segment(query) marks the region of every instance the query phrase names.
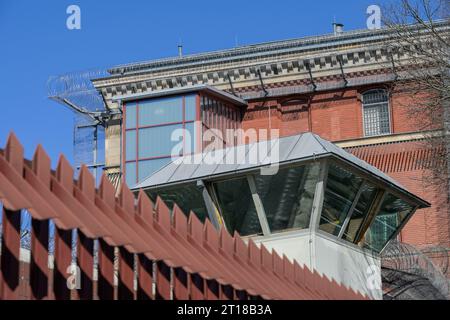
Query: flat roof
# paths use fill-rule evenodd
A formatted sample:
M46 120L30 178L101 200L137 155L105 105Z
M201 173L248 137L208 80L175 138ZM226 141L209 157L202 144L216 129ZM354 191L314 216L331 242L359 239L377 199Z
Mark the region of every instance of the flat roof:
M153 98L183 94L195 92L205 92L213 96L220 98L233 104L239 106L247 106L247 102L244 100L238 97L221 90L215 88L211 86L203 84L188 86L185 87L173 88L162 90L146 92L119 96L113 98L112 101L130 101L148 98Z
M419 206L424 207L431 206L428 202L413 194L400 184L389 176L375 167L360 159L341 148L315 134L307 132L302 134L285 137L273 140L269 143L262 141L250 144L234 146L222 150L222 161L211 162L212 152L194 155L189 155L178 158L160 169L136 185L131 189L150 189L195 181L203 179L210 179L218 177L235 175L244 172L253 171L259 168L266 167L270 164L267 156L263 159L258 159L250 164L246 160L251 152L267 148L268 154L278 143L279 151L277 163L280 165L330 156L338 158L364 171L373 177L390 186L414 200ZM225 159L233 154L233 159L241 159L229 165ZM196 161L191 164L193 156Z

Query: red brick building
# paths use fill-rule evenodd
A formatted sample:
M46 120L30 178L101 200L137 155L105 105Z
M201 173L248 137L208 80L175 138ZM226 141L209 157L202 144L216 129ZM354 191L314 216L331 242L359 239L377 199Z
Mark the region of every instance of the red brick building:
M399 236L400 240L417 246L434 245L450 247L450 218L447 201L448 193L440 187L435 187L428 181L431 174L428 170L437 151L425 146L429 134L439 134L438 128L417 129L424 123L423 115L412 116L409 107L418 98L406 86L399 90L396 85L399 80L408 80L408 56L405 50L391 51L384 46L390 35L386 30L371 31L360 30L306 38L247 46L221 51L191 55L119 66L109 70L111 76L93 81L94 85L102 94L110 109L124 109L123 96L136 96L200 85L206 85L235 96L247 102L247 106L241 110L239 124L242 129L279 129L282 137L309 131L335 143L390 175L408 189L431 203L431 208L418 210ZM112 176L125 173L126 162L122 151L125 131L121 122L121 117L117 116L106 129L106 170ZM447 31L450 25L443 23L438 26ZM198 112L202 108L198 101Z
M432 150L425 146L427 142L422 133L416 130L417 126L416 119L411 119L406 110L410 96L407 92L396 92L389 96L387 100L389 116L389 127L385 134L368 137L364 131L364 95L374 90L390 90L385 87L369 84L352 88L335 90L317 93L286 96L275 99L267 99L265 107L261 108L262 100L251 101L243 119L242 126L246 128L267 128L269 124L269 107L272 127L280 129L281 136L285 136L310 131L338 144L357 156L387 173L412 192L432 203L432 208L417 211L400 235L400 240L417 246L432 245L438 245L448 247L450 243L450 220L445 194L441 190L437 190L428 179L433 174L427 170L430 162L436 160Z

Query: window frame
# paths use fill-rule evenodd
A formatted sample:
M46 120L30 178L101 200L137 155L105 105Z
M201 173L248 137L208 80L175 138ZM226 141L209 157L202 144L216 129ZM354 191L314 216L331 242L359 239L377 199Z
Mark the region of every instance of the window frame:
M276 237L274 236L301 232L307 230L311 230L318 229L318 221L314 220L315 216L319 215L320 216L324 198L324 188L326 184L328 168L328 161L327 157L323 158L316 158L304 160L300 163L286 163L280 164L279 171L286 169L312 165L317 162L319 166L319 175L316 182L315 188L315 192L312 205L309 222L306 228L294 228L278 231L272 231L268 223L263 203L264 216L262 220L259 212L258 215L260 226L262 231L266 230L267 234L259 235L251 235L243 236L243 238L247 238L255 236L272 237ZM242 179L247 179L248 186L251 190L248 178L250 176L254 178L259 171L260 168L256 168L233 176L226 175L204 180L205 185L210 185L211 187L208 191L224 222L224 226L227 227L222 213L222 209L218 201L217 195L212 185L218 183L229 180ZM322 189L318 191L317 188L318 185L322 185ZM257 207L257 203L252 199L255 208Z
M381 88L374 88L365 91L361 93L360 99L361 101L362 121L362 125L363 137L366 138L384 136L389 135L393 133L392 126L391 104L390 100L390 96L387 89ZM366 129L365 110L366 106L372 106L377 104L384 103L385 102L368 103L364 103L364 96L373 92L380 92L380 91L385 93L385 94L387 98L385 103L387 104L387 110L388 118L389 126L388 124L389 129L389 133L381 133L377 134L369 135L366 133Z
M194 136L195 134L195 126L196 122L200 121L200 96L198 92L185 94L180 95L182 102L181 111L182 109L182 121L176 122L170 122L139 126L139 104L153 99L139 99L122 103L122 112L123 116L122 123L121 137L122 145L121 160L123 176L126 182L127 178L126 166L130 163L136 163L135 183L139 183L139 162L164 159L171 159L172 154L166 155L159 155L141 158L139 156L139 131L142 129L156 128L174 125L181 125L183 129L186 129L188 124L194 124ZM136 157L132 160L127 160L126 155L126 138L127 132L130 132L134 130L136 137ZM186 101L189 96L194 96L195 100L195 120L186 120ZM135 108L136 116L135 114L136 123L134 127L127 127L127 120L126 113L127 104L132 104ZM197 142L195 137L191 137L194 147ZM191 154L195 153L198 150L191 150ZM183 145L185 144L185 140L183 136ZM169 96L166 98L170 98L174 96ZM188 155L187 153L183 155Z
M351 242L343 238L343 234L339 237L325 231L319 229L319 223L322 212L322 207L316 216L317 222L311 225L311 231L324 235L338 243L342 243L366 252L370 252L375 255L379 255L389 244L393 239L397 238L402 229L410 220L420 206L411 199L394 188L383 183L377 179L370 178L370 176L360 168L356 167L352 164L345 161L336 156L332 156L324 159L327 163L326 168L327 172L330 162L334 162L341 167L361 177L363 181L362 185L368 183L377 188L380 195L379 199L375 199L370 210L374 212L373 217L366 217L366 221L362 223L358 229L355 241ZM392 234L383 247L378 253L375 249L363 248L356 240L361 232L364 234L369 230L380 210L384 199L387 194L389 194L411 204L413 208L401 223L397 227L396 231ZM323 186L323 192L324 194L327 183L328 172L326 173ZM323 205L324 199L323 197L322 200L321 205ZM350 213L350 217L353 212L354 207Z

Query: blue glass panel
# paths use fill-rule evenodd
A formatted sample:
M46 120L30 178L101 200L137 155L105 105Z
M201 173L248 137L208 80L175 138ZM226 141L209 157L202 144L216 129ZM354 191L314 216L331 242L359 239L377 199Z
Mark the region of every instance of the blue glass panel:
M176 141L171 141L171 137L173 132L177 129L182 129L182 125L180 124L178 125L171 125L151 128L141 129L139 131L139 159L161 156L167 156L172 154L172 149L178 144L182 143L182 131L178 132L175 138L181 138Z
M130 187L134 186L137 183L136 178L136 163L134 162L130 162L132 163L126 163L126 184Z
M167 98L148 100L139 102L139 126L147 126L161 124L166 123L181 122L183 121L182 102L182 97L171 97Z
M196 151L196 142L198 137L197 132L198 132L197 128L194 123L186 123L185 128L186 128L185 143L185 147L184 154L188 154L195 153Z
M160 158L162 159L147 160L138 162L138 169L139 181L141 181L155 172L164 166L171 161L171 158Z
M136 103L132 102L125 104L126 116L126 128L133 128L137 127L136 110Z
M185 120L188 121L196 120L196 99L197 95L187 95L185 98Z
M135 160L136 158L136 130L125 131L126 139L125 145L126 151L126 161L131 160Z

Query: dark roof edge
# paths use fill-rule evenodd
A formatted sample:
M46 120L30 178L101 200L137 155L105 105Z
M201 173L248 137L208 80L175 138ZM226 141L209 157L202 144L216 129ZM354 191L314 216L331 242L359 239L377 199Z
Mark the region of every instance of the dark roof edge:
M168 96L186 93L195 92L206 92L240 106L247 106L247 102L244 100L225 91L220 90L208 85L201 84L199 85L189 86L169 89L163 90L146 92L142 93L138 93L114 97L111 101L120 101L124 102L129 101L148 98L154 98Z

